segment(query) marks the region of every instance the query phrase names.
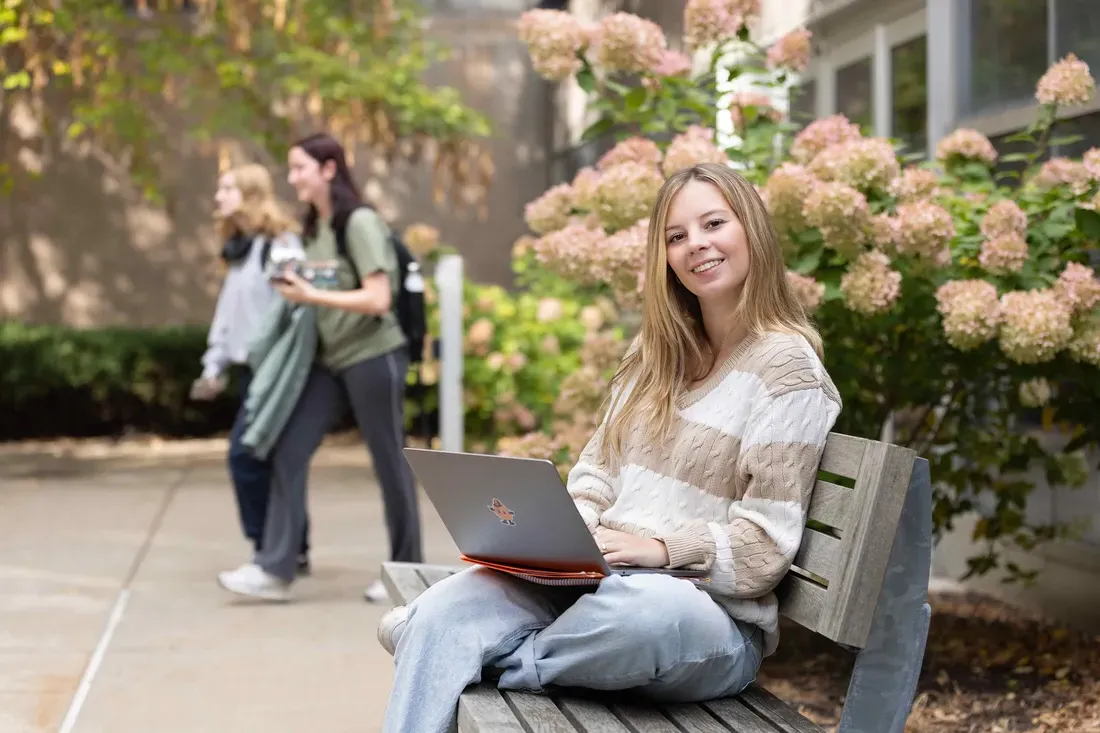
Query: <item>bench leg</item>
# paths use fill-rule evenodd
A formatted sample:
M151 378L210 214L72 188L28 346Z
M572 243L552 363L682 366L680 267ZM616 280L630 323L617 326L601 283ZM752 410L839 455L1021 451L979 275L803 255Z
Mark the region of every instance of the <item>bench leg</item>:
M915 464L867 645L858 655L850 683L838 733L902 733L912 705L925 651L931 612L927 599L932 543L932 491L928 460L918 459Z

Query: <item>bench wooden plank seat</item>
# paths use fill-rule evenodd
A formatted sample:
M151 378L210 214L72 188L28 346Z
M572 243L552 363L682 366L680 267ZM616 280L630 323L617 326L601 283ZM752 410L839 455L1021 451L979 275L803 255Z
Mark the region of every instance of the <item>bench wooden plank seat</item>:
M837 733L902 733L911 706L924 653L930 615L927 596L932 534L932 495L928 463L909 450L884 443L833 433L827 441L810 506L809 522L792 570L777 589L781 614L858 654ZM735 697L687 705L638 704L620 696L591 692L550 696L497 690L491 682L467 688L458 705L459 733L574 733L825 733L823 729L757 684ZM408 604L434 583L466 567L384 562L382 576L394 604Z

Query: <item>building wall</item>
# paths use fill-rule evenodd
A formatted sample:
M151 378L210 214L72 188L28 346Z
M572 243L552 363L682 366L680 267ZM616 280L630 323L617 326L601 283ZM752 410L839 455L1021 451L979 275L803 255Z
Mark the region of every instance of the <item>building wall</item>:
M0 160L15 165L18 181L11 196L0 196L0 317L34 323L61 323L84 327L117 324L140 326L208 322L219 285L218 249L209 220L218 160L214 152L188 142L181 130L179 148L166 154L163 166L172 173L165 207L145 205L118 164L90 148L65 145L42 135L28 110L10 106L0 110ZM476 207L455 208L433 202L430 172L425 164L391 167L359 150L354 167L371 198L397 227L421 220L439 226L445 240L463 252L469 276L484 281L510 283L509 249L523 231L522 206L549 186L548 147L555 126L553 88L531 71L524 48L515 37L513 20L532 4L527 0L425 0L431 12L429 34L453 49L452 57L429 70L428 82L457 86L469 103L489 114L495 129L489 145L496 173L481 216ZM268 161L280 182L286 174L282 161ZM290 202L290 191L282 183L281 194ZM63 109L63 100L53 99L55 109Z

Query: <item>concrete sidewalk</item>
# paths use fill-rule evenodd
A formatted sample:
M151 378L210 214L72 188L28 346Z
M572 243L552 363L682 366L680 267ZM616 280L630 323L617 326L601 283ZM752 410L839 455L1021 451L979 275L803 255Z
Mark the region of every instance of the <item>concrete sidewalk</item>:
M284 607L237 601L215 584L215 573L248 559L224 465L224 442L206 441L100 448L98 443L69 451L0 445L0 733L55 731L63 733L273 733L311 731L362 733L379 730L391 681L391 661L375 640L375 626L386 607L365 604L360 592L377 574L387 553L380 495L363 448L343 440L324 448L313 465L310 502L314 529L314 575L296 584L297 602ZM428 501L420 496L428 561L456 563L456 549Z

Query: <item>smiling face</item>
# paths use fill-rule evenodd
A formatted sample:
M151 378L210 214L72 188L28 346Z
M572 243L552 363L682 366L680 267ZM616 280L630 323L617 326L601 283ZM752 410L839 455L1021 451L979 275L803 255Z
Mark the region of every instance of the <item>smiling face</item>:
M235 177L232 173L225 173L218 179L218 186L214 198L217 217L227 219L235 214L240 210L243 200L243 196Z
M330 194L330 183L335 173L335 164L330 160L323 165L299 147L292 147L288 154L288 182L294 187L299 201L317 206L323 206L328 202Z
M736 306L748 274L749 264L749 248L745 229L721 191L712 183L694 179L687 182L670 201L665 224L666 259L670 268L682 285L699 299L700 303L726 303Z

